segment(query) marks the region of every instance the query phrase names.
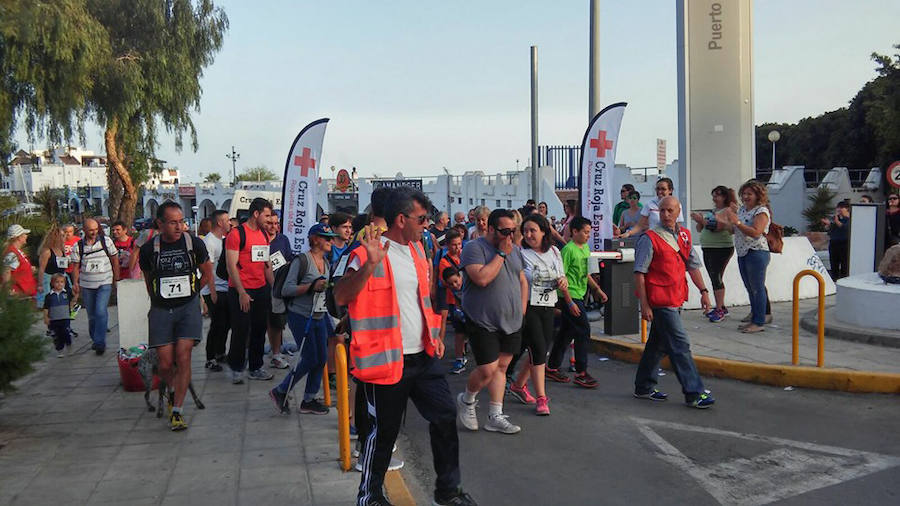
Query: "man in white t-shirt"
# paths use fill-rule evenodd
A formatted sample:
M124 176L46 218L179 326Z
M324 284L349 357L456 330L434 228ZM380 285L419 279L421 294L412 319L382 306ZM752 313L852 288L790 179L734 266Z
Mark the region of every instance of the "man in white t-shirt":
M230 326L230 314L228 306L228 281L220 278L215 274L223 246L224 238L231 229L231 225L227 211L217 210L211 215L212 229L203 239L213 266L213 275L206 286L202 287L201 294L205 301L208 309L211 321L207 336L206 347L206 368L216 372L223 370L221 363L225 361L225 345Z
M437 477L433 504L475 505L474 501L460 488L459 447L454 404L440 359L443 354L443 343L433 339L429 322L434 320L428 280L421 284L418 272L428 276L429 267L420 243L430 205L426 196L418 190L401 188L394 191L386 203L385 218L389 227L382 237L378 229L370 225L360 247L351 253L346 272L334 289L335 300L338 305L348 305L352 333L351 356L356 367L352 373L361 380L360 388L364 391L371 428L364 439L361 460L362 477L357 502L359 506L389 504L383 494L383 481L408 400L412 399L420 413L429 423ZM396 294L397 305L390 317L367 317L368 303L374 293ZM402 358L393 354L394 348L379 352L374 349L393 345L398 322L402 346ZM372 354L360 357L358 346Z
M113 241L108 236L100 234L98 221L88 218L83 223L84 238L72 247L71 262L73 266L73 287L76 297L80 294L89 319L89 326L93 349L97 355L102 355L106 348L106 336L108 320L108 305L113 286L120 279L118 253Z

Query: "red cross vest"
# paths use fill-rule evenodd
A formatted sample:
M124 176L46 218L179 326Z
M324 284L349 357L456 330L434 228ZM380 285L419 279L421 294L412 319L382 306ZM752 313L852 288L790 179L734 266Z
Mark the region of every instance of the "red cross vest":
M402 378L403 366L403 353L399 306L390 263L386 256L374 271L357 297L348 304L348 312L352 338L349 348L353 375L359 380L370 383L386 385L396 384ZM430 356L435 355L436 340L439 336L441 317L433 310L430 298L429 264L420 242L410 242L409 246L416 270L420 305L425 321L422 339L426 353ZM358 258L361 266L367 261L367 253L364 247L357 247L350 255L350 260Z
M10 272L10 279L12 291L17 294L24 295L30 297L35 296L37 291L37 285L36 280L32 271L32 267L26 256L17 248L10 246L6 252L7 254L11 252L17 256L19 263L18 267Z
M651 308L680 307L688 300L688 288L686 276L686 260L689 256L692 248L690 231L686 228L679 226L677 238L679 250L675 250L659 235L653 229L645 233L653 245L653 257L645 277L645 290Z

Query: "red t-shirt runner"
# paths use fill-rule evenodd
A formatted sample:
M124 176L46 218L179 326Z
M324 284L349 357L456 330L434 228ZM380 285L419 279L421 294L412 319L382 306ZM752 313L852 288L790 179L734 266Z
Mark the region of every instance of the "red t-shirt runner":
M259 230L254 230L245 224L241 225L246 233L246 241L244 249L239 251L239 256L238 260L240 280L244 289L253 289L262 287L266 285L265 268L269 250L268 242L265 234ZM228 234L225 241L225 249L229 251L238 251L240 244L240 233L235 227ZM256 247L257 259L262 257L258 256L264 251L264 260L253 261L254 247ZM234 280L229 278L229 287L235 287Z

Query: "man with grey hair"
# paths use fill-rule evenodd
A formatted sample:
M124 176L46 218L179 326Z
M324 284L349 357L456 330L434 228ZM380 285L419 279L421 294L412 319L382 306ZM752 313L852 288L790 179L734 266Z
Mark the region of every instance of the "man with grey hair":
M465 225L466 223L466 214L460 211L459 211L454 214L454 225L458 224L462 224Z
M634 279L641 310L641 318L650 323L649 335L639 364L634 383L634 397L654 401L665 401L668 395L656 389L658 366L663 354L667 354L682 388L686 405L693 408L704 409L711 407L716 401L705 389L692 358L688 336L682 324L680 314L682 305L688 300L688 288L685 271L699 290L704 311L708 311L710 304L709 296L700 271L702 264L692 246L690 231L677 223L681 213L681 205L675 197L667 196L658 201L660 223L639 237L636 246L634 269Z

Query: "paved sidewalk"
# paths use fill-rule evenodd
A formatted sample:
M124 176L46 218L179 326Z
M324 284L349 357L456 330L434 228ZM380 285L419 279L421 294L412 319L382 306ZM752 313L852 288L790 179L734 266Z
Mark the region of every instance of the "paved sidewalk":
M190 429L175 434L169 430L165 419L147 411L142 394L122 391L116 358L118 334L114 308L110 308L110 341L107 353L100 358L91 351L83 311L74 327L79 331L77 354L59 360L53 353L18 385L19 390L0 401L0 505L53 504L205 505L268 504L353 504L360 474L338 470L337 422L336 409L323 416L293 414L289 417L276 415L266 393L286 372L273 370L276 380L232 385L226 372L210 373L203 367L205 355L202 343L193 353L193 385L207 409L197 410L189 395L184 408Z
M787 302L772 304L773 323L765 327L767 331L755 334L744 334L737 330L740 320L749 313L749 306L729 308L730 316L722 323L710 323L699 310L683 311L683 319L685 328L689 335L693 354L718 358L770 364L790 364L792 349L792 303ZM882 346L838 339L825 335L825 367L867 371L900 373L900 348ZM800 327L800 365L815 366L817 354L817 335ZM815 299L800 300L800 316L818 306ZM611 337L603 334L603 322L592 323L592 334L596 337ZM611 336L628 343L640 343L640 335ZM826 297L826 306L835 304L834 296Z

